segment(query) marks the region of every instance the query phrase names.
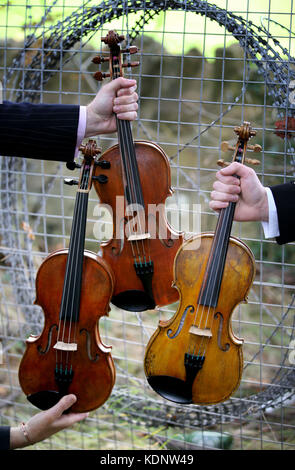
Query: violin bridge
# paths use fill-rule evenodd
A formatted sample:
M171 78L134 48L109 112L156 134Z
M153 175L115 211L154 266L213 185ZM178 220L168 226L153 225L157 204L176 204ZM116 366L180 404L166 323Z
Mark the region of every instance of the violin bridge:
M189 333L193 334L193 335L206 337L210 338L212 337L212 333L210 329L211 328L207 328L203 329L197 327L193 325L192 325L189 330Z
M137 234L131 235L128 237L128 241L134 241L143 240L151 238L151 237L150 233L146 233L142 234Z
M62 341L57 341L57 343L52 347L55 349L63 351L76 351L77 349L77 343L66 343Z

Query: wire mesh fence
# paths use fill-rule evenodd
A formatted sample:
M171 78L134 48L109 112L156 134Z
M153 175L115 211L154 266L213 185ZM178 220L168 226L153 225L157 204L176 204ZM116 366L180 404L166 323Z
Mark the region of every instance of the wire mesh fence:
M104 49L100 39L112 28L125 35L127 45L137 45L139 67L126 70L125 75L137 78L139 101L138 119L132 126L134 139L152 141L161 146L170 160L173 194L166 202L167 217L174 228L185 231L186 235L215 230L216 216L208 205L219 158L230 159L221 149L221 142L235 143L233 128L245 120L258 132L254 140L262 146L257 174L265 186L289 181L294 178L294 150L293 146L295 77L294 66L293 1L249 0L238 8L233 1L220 0L215 4L204 1L121 1L107 0L103 2L56 0L49 2L31 0L21 1L11 0L0 4L0 62L3 100L88 105L100 86L92 77L97 68L90 60ZM148 385L143 368L145 348L160 319L170 319L177 309L177 303L160 309L141 312L130 312L112 306L108 316L100 320L100 331L103 342L111 347L117 373L116 383L110 398L82 423L32 447L36 449L276 449L294 449L294 275L294 247L292 243L280 246L272 239L265 239L260 223L234 223L233 233L252 249L256 263L256 276L246 304L242 303L235 310L232 321L234 332L244 340L244 370L239 388L227 402L214 405L178 405L161 398ZM40 334L44 320L42 310L34 304L36 271L45 258L53 250L68 246L75 196L73 189L64 185L64 178L71 175L64 164L2 156L1 161L1 324L0 335L1 343L0 390L1 424L15 425L28 419L36 410L27 401L18 384L18 368L28 334ZM86 248L99 254L101 241L108 238L112 225L111 216L101 208L96 193L92 190L89 201L86 241ZM117 134L95 137L104 151L117 142Z

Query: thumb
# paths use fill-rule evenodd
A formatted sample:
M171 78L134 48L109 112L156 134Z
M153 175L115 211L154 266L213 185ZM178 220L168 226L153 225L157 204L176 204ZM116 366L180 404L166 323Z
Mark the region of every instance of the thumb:
M65 410L69 409L77 400L76 396L72 394L68 395L66 395L62 397L56 405L55 405L49 410L54 418L57 418L61 416Z

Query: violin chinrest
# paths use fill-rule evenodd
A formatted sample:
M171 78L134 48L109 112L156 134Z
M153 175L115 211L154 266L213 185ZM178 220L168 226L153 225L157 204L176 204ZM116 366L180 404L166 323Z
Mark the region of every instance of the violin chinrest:
M185 381L178 378L173 377L164 375L155 375L147 378L149 384L153 389L157 393L164 398L176 403L183 404L192 404L192 386Z
M145 291L135 290L127 290L120 293L112 297L111 301L113 305L117 306L119 308L130 311L137 312L153 309L155 308L155 302Z
M46 410L50 408L56 404L61 399L63 395L60 393L56 391L51 391L47 390L49 391L42 391L28 395L27 398L29 402L38 408L42 410Z

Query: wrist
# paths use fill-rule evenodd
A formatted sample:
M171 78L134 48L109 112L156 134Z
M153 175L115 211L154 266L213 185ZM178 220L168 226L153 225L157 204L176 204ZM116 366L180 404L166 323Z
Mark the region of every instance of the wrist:
M23 422L20 426L16 427L11 427L10 432L10 449L13 449L25 447L30 445L34 443L30 441L30 439L27 427Z
M268 222L269 218L269 207L268 198L267 189L263 187L263 192L262 197L257 209L258 209L258 220L265 222Z

